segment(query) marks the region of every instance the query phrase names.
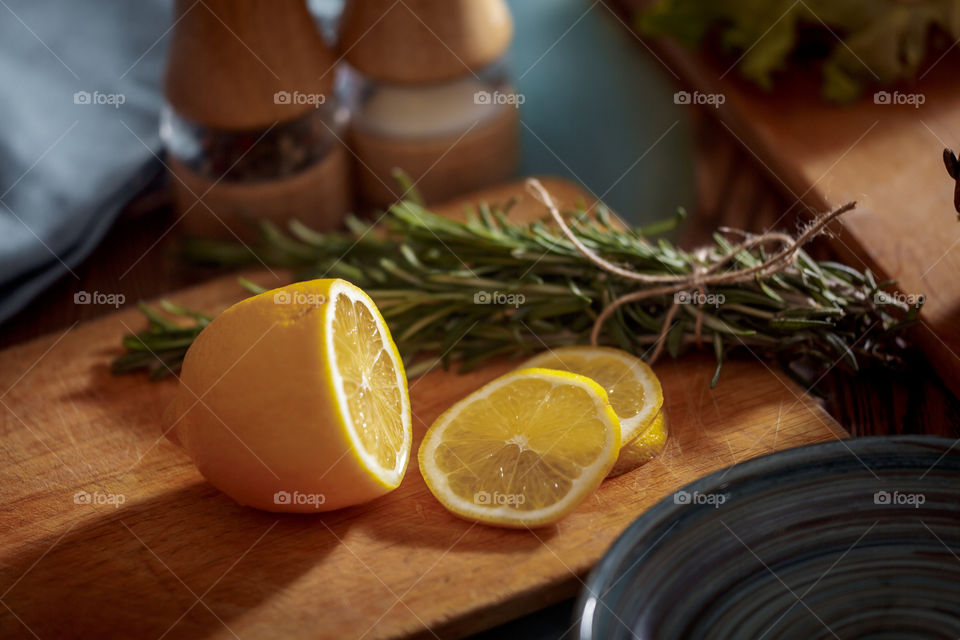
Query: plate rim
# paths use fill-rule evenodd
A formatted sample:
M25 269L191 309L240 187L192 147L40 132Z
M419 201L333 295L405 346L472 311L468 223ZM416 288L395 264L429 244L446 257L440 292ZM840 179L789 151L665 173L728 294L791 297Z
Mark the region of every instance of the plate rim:
M707 493L714 493L730 486L747 484L777 471L788 469L797 462L821 464L841 456L859 458L876 454L905 453L904 449L931 452L941 451L943 459L952 452L960 457L960 440L942 436L919 435L878 435L855 437L808 444L762 455L719 469L674 490L638 516L616 539L607 549L588 575L574 605L574 628L578 630L577 638L593 638L592 629L597 614L596 595L606 586L602 579L641 541L666 521L680 517L683 511L691 513L689 504L679 504L670 498L680 491ZM644 543L649 549L659 541Z

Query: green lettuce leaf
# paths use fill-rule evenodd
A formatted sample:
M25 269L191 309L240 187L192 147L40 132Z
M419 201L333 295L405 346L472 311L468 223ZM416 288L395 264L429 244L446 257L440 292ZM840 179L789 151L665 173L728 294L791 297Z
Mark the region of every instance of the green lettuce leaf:
M803 36L817 31L822 37L816 40L828 46L816 49L822 69L824 97L837 103L856 99L869 85L886 85L914 79L923 64L930 61L960 38L960 0L720 0L712 2L701 0L661 0L638 15L640 33L651 35L666 35L691 46L701 43L709 34L716 33L721 47L736 60L741 74L764 89L772 89L776 72L786 68L809 43Z

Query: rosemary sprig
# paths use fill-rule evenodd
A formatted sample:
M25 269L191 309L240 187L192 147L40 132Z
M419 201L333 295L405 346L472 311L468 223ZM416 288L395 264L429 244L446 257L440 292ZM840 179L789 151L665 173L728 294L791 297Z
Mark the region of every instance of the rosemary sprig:
M170 320L144 302L139 302L138 307L148 320L148 328L141 332L127 335L123 339L123 344L128 353L115 359L112 364L112 372L117 373L125 373L145 369L149 370L152 379L158 379L178 370L189 346L204 327L212 320L211 316L183 308L165 300L160 303L161 308L171 315L188 319L192 322L184 327Z
M380 223L372 224L350 216L345 232L319 233L295 221L284 231L267 222L260 224L260 240L252 250L234 242L196 239L187 241L182 254L192 262L222 266L238 266L259 263L294 269L298 279L342 277L365 289L380 307L412 377L439 366L461 363L460 371L470 370L494 356L526 356L550 347L587 342L598 313L615 299L638 288L637 284L595 267L554 225L539 221L523 225L509 221L506 208L480 204L463 223L431 213L414 200L396 203ZM877 283L872 275L835 262L817 262L801 250L796 260L781 272L714 289L692 299L709 304L676 304L672 294L620 306L604 326L601 341L641 355L647 354L669 320L665 347L673 357L695 342L714 349L718 362L714 385L727 352L745 347L788 363L799 360L828 367L840 362L855 370L863 359L888 364L898 363L904 344L899 335L916 317L920 309L876 293L891 283ZM680 218L646 228L624 229L613 222L609 211L601 206L591 215L582 210L564 216L576 237L596 254L639 273L665 276L694 273L730 254L735 245L717 233L712 246L690 252L657 235L673 227ZM123 372L146 368L156 377L178 368L188 346L211 318L163 302L163 310L189 320L186 326L170 321L143 304L149 329L123 338L128 353L114 361L114 371ZM761 247L738 252L728 268L742 268L761 263L768 257Z

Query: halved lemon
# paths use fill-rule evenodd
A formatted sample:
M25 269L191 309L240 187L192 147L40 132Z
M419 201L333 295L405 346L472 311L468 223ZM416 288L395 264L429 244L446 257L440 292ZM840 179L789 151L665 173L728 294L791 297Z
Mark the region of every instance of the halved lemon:
M551 524L574 509L579 502L598 487L615 462L620 446L620 424L603 388L589 378L568 372L533 368L508 373L461 400L439 417L428 430L419 449L419 467L430 490L447 509L464 518L496 525L521 528Z
M606 347L580 346L570 346L548 350L524 362L519 368L535 367L567 371L583 375L595 381L606 390L610 403L620 420L622 443L629 443L643 433L660 411L663 404L663 395L660 383L653 371L644 361L622 350Z
M632 441L622 445L616 462L606 477L615 477L633 470L645 464L662 452L666 445L668 434L668 423L664 410L661 410L647 428L636 438Z
M256 295L225 310L201 332L184 359L179 390L165 417L174 440L183 445L207 480L240 503L269 511L310 512L330 510L370 500L399 486L409 459L412 437L410 406L403 364L385 323L371 299L358 287L337 278L298 283Z

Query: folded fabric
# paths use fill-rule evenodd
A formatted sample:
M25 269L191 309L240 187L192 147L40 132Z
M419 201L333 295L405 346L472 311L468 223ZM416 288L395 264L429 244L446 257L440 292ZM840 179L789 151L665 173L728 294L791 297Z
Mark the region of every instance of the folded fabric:
M122 206L156 174L161 165L154 155L161 151L156 122L161 102L160 88L171 9L170 0L50 0L40 3L29 0L4 0L0 5L0 77L5 85L0 98L0 322L6 320L46 287L75 268L99 242Z

